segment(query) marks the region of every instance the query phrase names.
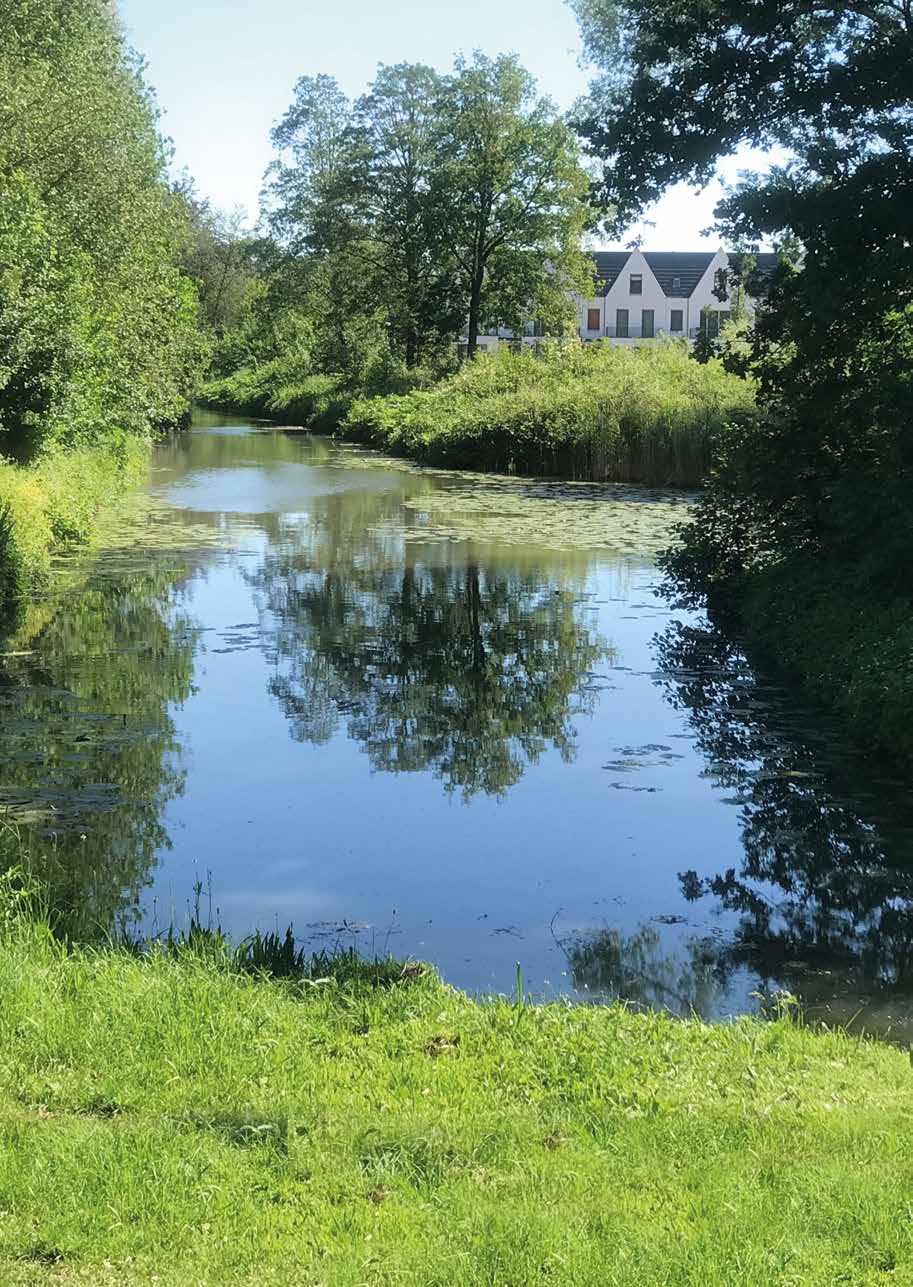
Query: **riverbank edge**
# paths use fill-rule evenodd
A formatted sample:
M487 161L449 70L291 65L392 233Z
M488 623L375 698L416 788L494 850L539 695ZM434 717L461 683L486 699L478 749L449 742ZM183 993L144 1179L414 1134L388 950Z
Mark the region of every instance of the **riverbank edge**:
M847 578L838 564L805 570L786 567L748 583L735 609L750 643L799 685L810 698L835 716L854 745L878 755L888 767L913 768L913 598L897 598L884 601L847 590Z
M271 418L280 424L296 424L434 467L478 470L504 475L695 489L711 469L719 438L735 423L756 416L752 383L724 371L720 362L697 364L678 342L669 342L652 348L574 347L543 357L505 352L433 377L429 371L405 372L382 389L358 389L343 383L340 377L312 375L296 381L274 363L240 369L202 387L200 402L214 409Z
M0 618L15 618L21 604L46 586L54 556L90 545L96 533L99 517L144 480L151 455L151 441L123 434L97 446L51 454L28 466L0 460Z
M627 468L615 471L611 477L605 476L605 459L589 443L557 451L545 451L526 461L512 455L506 458L490 455L480 462L478 458L478 443L470 439L443 444L434 442L408 444L376 429L367 421L348 419L350 411L366 400L354 396L314 417L307 406L293 403L279 410L266 399L236 402L201 394L196 400L199 407L226 415L235 414L270 423L278 428L297 429L323 437L337 437L342 441L369 447L390 456L435 468L490 473L507 477L546 478L556 481L589 481L609 485L623 483L693 491L700 486L701 470L697 479L671 481L664 475L656 477ZM602 469L598 472L594 462L598 459Z
M205 930L150 950L67 947L38 920L20 916L0 904L0 1103L3 1282L48 1282L55 1272L98 1283L463 1283L552 1281L579 1284L660 1282L748 1284L911 1281L913 1243L908 1201L913 1175L909 1143L913 1099L909 1057L900 1050L837 1032L812 1032L790 1015L714 1025L611 1006L472 999L416 964L356 962L351 955L306 962L291 978L266 977ZM265 955L283 960L279 941Z

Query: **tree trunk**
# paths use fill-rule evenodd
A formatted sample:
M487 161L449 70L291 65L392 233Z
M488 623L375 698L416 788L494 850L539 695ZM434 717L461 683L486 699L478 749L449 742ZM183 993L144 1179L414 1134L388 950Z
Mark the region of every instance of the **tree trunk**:
M482 284L482 274L478 273L473 281L470 296L468 330L467 359L472 361L477 354L481 306Z
M470 564L466 572L466 582L468 595L469 621L473 657L472 670L478 675L485 667L486 655L482 632L482 607L479 570L476 565Z

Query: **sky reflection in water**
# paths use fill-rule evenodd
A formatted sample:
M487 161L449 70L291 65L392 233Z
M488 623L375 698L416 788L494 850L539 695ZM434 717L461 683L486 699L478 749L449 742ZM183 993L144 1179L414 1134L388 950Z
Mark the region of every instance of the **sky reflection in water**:
M135 502L92 569L63 569L55 602L37 605L0 660L0 842L4 856L24 847L52 879L58 911L82 935L138 915L148 929L185 919L195 879L211 880L213 913L233 935L293 922L298 936L318 947L338 942L432 959L452 983L484 991L510 990L518 961L533 993L612 997L715 1017L758 1008L757 992L788 986L819 1013L905 1031L913 911L911 811L902 789L839 750L834 732L775 685L759 679L730 640L656 596L655 556L686 511L687 497L632 489L441 474L301 435L224 424L210 422L159 450L149 492Z

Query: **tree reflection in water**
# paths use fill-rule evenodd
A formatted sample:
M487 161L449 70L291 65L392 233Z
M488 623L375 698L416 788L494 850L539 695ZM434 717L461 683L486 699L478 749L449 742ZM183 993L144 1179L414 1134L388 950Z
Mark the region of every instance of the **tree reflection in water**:
M720 969L717 944L710 940L690 939L682 954L665 950L661 934L653 926L644 926L628 936L609 926L588 934L574 935L559 942L567 958L575 988L601 1001L620 1000L633 1007L667 1010L681 1017L696 1015L706 1018L715 1016L726 985L726 973Z
M720 979L736 968L749 966L765 987L788 987L812 1006L830 1004L845 1012L853 999L879 1005L886 999L913 995L913 816L901 784L880 783L878 798L861 795L850 757L841 759L818 714L808 728L789 693L758 679L735 642L710 626L687 626L677 623L656 640L666 694L673 707L684 712L707 763L706 773L739 809L743 855L741 865L718 872L681 872L682 893L693 904L711 896L740 918L733 942L716 947L714 971Z
M316 530L294 545L271 550L253 578L266 612L266 650L274 669L270 685L298 741L325 742L341 727L367 752L372 768L392 773L427 771L464 796L505 793L549 747L569 761L574 755L574 717L594 707L596 686L590 672L610 654L586 618L578 593L556 588L537 570L484 562L436 543L390 552L382 534L366 535L364 522L353 525L350 497L341 508L329 504ZM363 498L376 523L383 499Z
M183 790L184 780L169 704L184 701L190 692L196 634L190 623L172 609L174 589L183 569L125 571L112 579L97 578L45 606L38 604L5 648L11 654L0 662L0 867L26 866L40 879L48 894L51 920L60 932L85 940L108 933L116 924L136 918L141 888L148 883L159 851L170 844L161 820L165 803Z

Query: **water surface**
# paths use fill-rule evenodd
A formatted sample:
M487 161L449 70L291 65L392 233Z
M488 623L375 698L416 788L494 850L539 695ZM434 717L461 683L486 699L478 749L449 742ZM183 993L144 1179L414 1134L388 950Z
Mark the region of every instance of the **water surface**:
M202 882L204 911L234 935L293 923L297 938L315 947L343 944L432 960L453 984L486 993L512 990L519 961L526 986L538 996L611 997L717 1018L758 1008L778 988L797 993L817 1015L905 1033L913 924L913 817L905 789L844 749L828 723L747 663L737 644L660 597L654 559L688 509L683 494L428 471L343 444L212 417L157 451L148 489L107 532L104 550L87 566L61 567L54 593L0 650L0 853L26 853L50 880L58 914L85 936L126 921L153 932L185 919Z

